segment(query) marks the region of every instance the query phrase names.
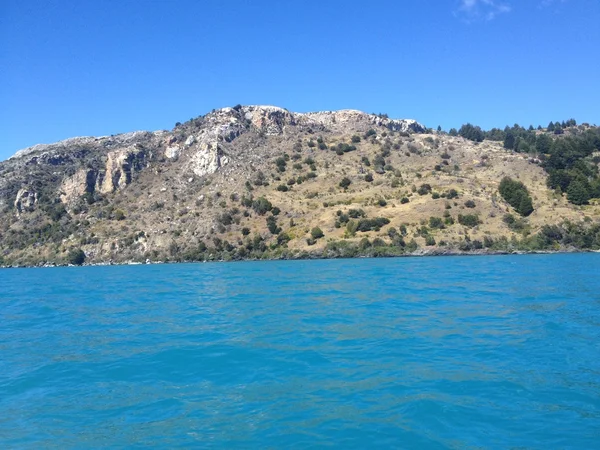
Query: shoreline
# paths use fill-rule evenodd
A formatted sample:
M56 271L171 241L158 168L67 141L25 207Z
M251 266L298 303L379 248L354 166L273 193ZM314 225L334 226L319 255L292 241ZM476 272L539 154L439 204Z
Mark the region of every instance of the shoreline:
M366 258L370 259L399 258L443 257L460 256L468 256L479 257L483 256L536 255L544 255L586 253L600 253L600 250L574 249L523 251L525 250L504 251L484 250L467 251L455 250L435 250L427 251L419 250L409 253L397 255L367 255L345 256L329 256L317 253L293 257L266 258L262 259L234 259L228 260L218 259L179 261L155 261L147 260L143 262L134 260L118 262L112 260L99 262L85 263L80 265L51 263L45 262L34 265L0 265L0 269L21 269L44 268L85 267L124 266L169 264L222 263L253 262L270 261L332 260L339 259L357 259Z

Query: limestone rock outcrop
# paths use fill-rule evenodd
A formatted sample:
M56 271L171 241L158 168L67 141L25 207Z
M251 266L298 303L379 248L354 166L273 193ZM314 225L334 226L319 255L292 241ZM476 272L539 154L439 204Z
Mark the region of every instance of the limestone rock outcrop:
M78 200L79 198L87 193L94 193L98 177L98 173L92 169L80 169L73 175L65 179L61 185L60 190L60 198L63 203L68 204L72 203Z
M104 194L113 192L131 183L134 175L142 170L147 164L148 154L144 149L137 147L130 147L108 153L104 175L98 183L98 190Z
M189 167L196 175L201 176L215 172L220 168L228 163L229 161L227 157L223 155L216 140L201 143L197 147L189 162Z
M394 131L423 133L427 129L415 120L407 119L391 119L386 116L371 114L356 110L340 110L338 111L329 111L313 112L302 114L298 114L300 121L304 121L310 124L319 124L324 126L328 129L344 129L350 127L355 127L362 129L365 127L382 126Z
M38 195L34 190L29 187L24 187L19 190L16 197L14 204L15 209L18 215L24 212L29 212L34 211L36 205L38 200Z

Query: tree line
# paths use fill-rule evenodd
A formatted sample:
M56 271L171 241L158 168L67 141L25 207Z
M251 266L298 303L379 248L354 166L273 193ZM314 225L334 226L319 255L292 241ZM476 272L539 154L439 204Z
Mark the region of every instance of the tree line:
M480 142L487 140L502 142L505 149L521 153L526 153L535 157L548 174L547 186L561 194L565 193L569 202L578 205L587 204L591 198L600 198L600 127L590 126L581 127L569 133L564 132L577 126L575 118L564 121L550 122L546 128L530 126L526 128L518 124L507 126L503 129L493 128L485 132L481 127L468 123L461 126L459 130L451 129L448 134L454 136L460 136L474 142Z

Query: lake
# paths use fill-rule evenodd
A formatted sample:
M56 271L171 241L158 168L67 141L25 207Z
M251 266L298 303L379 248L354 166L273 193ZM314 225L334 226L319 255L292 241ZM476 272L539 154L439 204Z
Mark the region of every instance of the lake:
M597 448L600 440L600 254L594 254L287 261L0 270L0 447L5 448L64 448L107 447L298 448L330 446L356 448Z

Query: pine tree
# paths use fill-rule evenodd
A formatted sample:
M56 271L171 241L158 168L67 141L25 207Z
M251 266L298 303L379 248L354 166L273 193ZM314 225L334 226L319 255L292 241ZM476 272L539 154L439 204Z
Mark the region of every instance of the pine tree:
M514 149L515 145L515 137L512 131L508 131L506 134L504 141L504 148L511 150Z
M580 178L577 178L570 183L567 191L567 195L568 201L574 204L579 205L587 204L590 198L589 185L586 181Z
M518 207L516 209L518 213L525 217L529 215L533 212L533 207L531 197L526 194L521 196L521 200Z

